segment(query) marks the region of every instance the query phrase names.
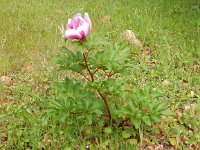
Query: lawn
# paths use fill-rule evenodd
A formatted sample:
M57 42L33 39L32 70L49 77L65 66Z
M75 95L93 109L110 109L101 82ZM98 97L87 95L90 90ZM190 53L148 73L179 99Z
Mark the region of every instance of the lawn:
M188 149L195 150L200 149L200 53L200 2L197 0L152 0L150 1L140 0L58 0L0 0L0 17L1 21L0 28L0 97L0 149L98 149L159 149ZM129 44L130 61L133 62L132 70L128 75L126 79L128 84L133 87L135 92L136 87L144 88L146 86L150 87L154 93L159 94L160 101L167 104L173 114L172 116L162 116L162 121L152 124L148 127L144 126L140 129L128 126L122 128L118 128L107 122L102 126L97 122L92 122L89 126L82 128L83 123L77 117L69 116L74 127L73 132L73 136L68 132L67 123L61 119L56 114L47 118L49 107L52 107L51 99L55 98L58 92L53 87L58 80L67 76L73 78L75 81L80 79L70 71L62 73L58 72L58 66L55 62L54 57L58 54L63 54L60 50L63 45L76 50L80 45L74 47L69 40L65 41L62 37L59 27L62 25L66 26L67 20L75 15L78 12L88 12L92 23L92 31L87 41L97 38L100 42L111 43ZM131 29L142 44L142 48L133 45L125 38L124 32ZM109 104L111 105L112 99Z

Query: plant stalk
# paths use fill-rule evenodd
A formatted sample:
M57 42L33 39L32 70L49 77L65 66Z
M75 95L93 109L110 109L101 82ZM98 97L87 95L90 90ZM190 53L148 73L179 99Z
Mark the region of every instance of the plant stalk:
M88 77L86 77L84 73L81 73L82 76L88 81L93 82L94 80L94 74L101 68L98 68L92 73L89 67L87 62L87 58L85 54L86 53L83 53L84 63L85 61L85 66L91 78L90 80ZM105 91L104 94L101 93L99 89L97 90L99 94L103 100L105 104L108 114L108 118L112 121L113 121L112 118L111 114L107 101L107 95ZM112 76L111 74L110 76Z
M91 82L95 81L94 80L94 77L92 72L90 71L86 58L85 54L83 52L84 63L85 61L86 68L91 78Z
M105 92L103 96L99 90L97 90L99 94L103 100L106 106L106 107L108 114L109 119L111 120L112 118L109 107L107 101L107 96Z

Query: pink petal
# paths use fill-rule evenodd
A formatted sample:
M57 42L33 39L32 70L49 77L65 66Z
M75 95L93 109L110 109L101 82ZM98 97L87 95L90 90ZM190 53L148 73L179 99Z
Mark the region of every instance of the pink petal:
M73 20L71 19L69 19L67 25L67 29L73 29Z
M90 28L88 23L84 22L86 23L82 23L84 24L80 26L77 28L77 30L80 34L82 37L82 39L84 39L88 36L90 32Z
M80 14L82 13L76 13L78 14L74 15L74 18L83 16Z
M85 39L89 34L91 30L92 26L91 20L90 19L88 13L85 13L84 16L84 20L82 17L80 13L78 13L72 18L74 19L69 19L67 25L67 31L65 31L64 37L68 38L69 39L73 39L71 40L76 39Z
M83 18L81 17L77 17L73 19L73 29L76 29L85 22Z
M90 32L92 28L92 24L89 16L88 13L85 13L84 16L84 20L89 24L90 30Z
M78 31L74 29L68 29L70 30L66 30L64 36L65 37L72 40L77 39L81 39L82 37Z

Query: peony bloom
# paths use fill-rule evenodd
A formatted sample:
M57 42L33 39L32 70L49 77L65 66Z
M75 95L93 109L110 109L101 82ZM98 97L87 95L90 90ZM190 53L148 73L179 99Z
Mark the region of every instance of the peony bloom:
M84 18L82 17L80 13L78 13L72 18L74 19L69 19L67 25L67 29L64 34L64 37L72 40L81 40L86 39L89 34L90 34L92 26L91 20L90 19L88 13L86 13L84 14Z

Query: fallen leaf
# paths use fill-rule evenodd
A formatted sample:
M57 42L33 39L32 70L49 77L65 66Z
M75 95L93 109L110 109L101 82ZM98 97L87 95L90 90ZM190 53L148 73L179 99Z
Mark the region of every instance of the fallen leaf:
M8 104L10 101L9 102L9 97L13 95L9 92L5 92L3 93L2 94L1 101L0 102L0 106L4 104Z
M0 138L1 142L6 142L8 139L8 135L7 134L2 132L1 134L0 132Z
M123 127L125 129L132 129L133 127L128 125Z
M2 95L2 101L7 102L9 101L9 98L8 97L12 95L8 92L4 92Z
M193 72L198 73L200 73L200 64L199 66L198 62L193 62Z
M29 71L33 70L33 65L31 64L28 64L24 65L23 69L27 71Z
M150 143L150 140L147 138L143 138L143 141L147 143Z
M130 30L126 30L123 34L125 41L129 42L131 44L134 46L142 49L143 46L141 41L137 39L134 33L135 32L133 32Z
M7 76L2 76L0 79L0 80L5 86L9 87L13 85L13 83L14 83L12 78Z
M112 22L111 21L111 17L107 15L103 17L101 21L103 24L108 23Z
M181 137L181 141L184 143L186 143L186 142L188 139L185 135Z
M150 59L153 55L153 51L150 47L146 46L145 46L143 47L142 48L142 58L145 59Z
M184 84L185 82L187 85L188 81L189 80L184 79L182 80Z
M163 145L159 144L155 146L155 150L164 150L164 149Z
M144 150L155 150L155 148L151 146L147 146Z

